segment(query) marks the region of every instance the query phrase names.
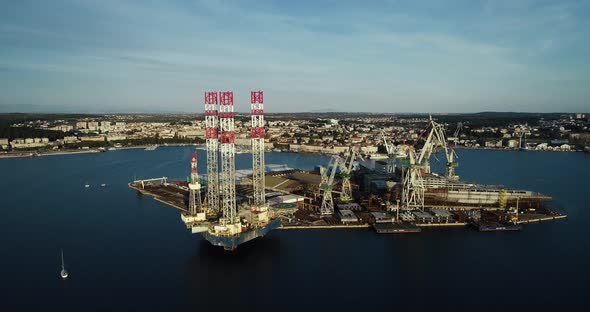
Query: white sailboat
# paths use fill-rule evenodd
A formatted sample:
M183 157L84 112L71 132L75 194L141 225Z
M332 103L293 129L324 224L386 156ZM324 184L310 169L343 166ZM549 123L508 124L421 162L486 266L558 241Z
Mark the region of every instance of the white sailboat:
M61 278L65 280L68 276L69 275L65 268L63 254L63 249L61 249L61 253L62 267L60 274Z

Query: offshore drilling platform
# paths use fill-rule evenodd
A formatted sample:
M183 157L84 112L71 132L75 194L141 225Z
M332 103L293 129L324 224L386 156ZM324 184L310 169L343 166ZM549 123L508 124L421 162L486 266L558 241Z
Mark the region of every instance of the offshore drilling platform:
M222 247L227 250L232 250L243 243L264 235L282 225L279 219L274 220L265 199L264 148L264 124L263 91L251 91L251 138L253 169L252 183L253 187L253 194L249 209L239 210L236 201L235 155L234 102L233 92L205 92L205 103L207 170L207 190L206 203L201 205L201 185L198 180L195 153L191 161L191 176L189 180L189 210L182 214L182 221L195 233L201 233L211 244ZM218 169L221 162L221 172Z
M196 153L192 153L189 176L186 183L179 181L168 182L167 177L134 181L129 186L181 211L181 219L193 233L199 233L214 246L220 246L227 250L233 250L244 243L265 235L275 229L345 229L373 227L377 233L418 233L424 228L435 227L474 226L479 232L520 231L523 224L560 219L567 217L548 208L545 203L552 199L548 196L530 191L509 189L499 185L485 185L462 182L456 172L458 156L448 143L443 125L430 118L427 127L413 144L394 144L386 139L385 133L380 133L387 152L386 161L374 161L374 168L370 168L358 150L351 147L340 155L332 155L327 166L317 166L318 170L309 171L291 168L272 170L265 172L264 145L265 132L264 123L263 91L252 91L250 95L250 141L252 156L252 176L242 176L237 187L235 161L234 92L205 92L205 126L207 169L207 179L199 179ZM430 159L438 152L442 152L446 160L444 173L438 175L431 170ZM271 190L267 195L265 189Z

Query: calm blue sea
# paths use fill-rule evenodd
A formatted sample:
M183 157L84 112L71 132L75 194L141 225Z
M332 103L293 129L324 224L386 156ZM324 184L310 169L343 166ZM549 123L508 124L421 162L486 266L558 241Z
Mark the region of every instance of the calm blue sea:
M166 176L183 180L189 173L189 157L193 147L161 147L154 151L126 150L103 153L0 160L0 311L31 311L48 310L71 311L132 311L267 310L292 311L317 310L364 311L375 308L387 310L433 308L444 310L449 306L468 305L477 310L489 304L506 310L569 305L588 305L587 293L590 289L590 217L588 199L590 195L590 154L460 150L458 173L464 180L539 191L554 197L553 207L569 215L569 219L527 226L521 233L479 233L470 229L427 230L413 235L378 235L369 230L277 231L260 240L241 246L235 254L225 254L185 228L177 211L129 189L126 184L135 178ZM266 163L309 169L328 161L326 157L305 154L267 153ZM63 246L70 279L60 280L60 250ZM251 167L251 158L245 153L237 156L237 169ZM205 172L204 151L198 151L201 173ZM435 162L433 169L442 170L443 165Z

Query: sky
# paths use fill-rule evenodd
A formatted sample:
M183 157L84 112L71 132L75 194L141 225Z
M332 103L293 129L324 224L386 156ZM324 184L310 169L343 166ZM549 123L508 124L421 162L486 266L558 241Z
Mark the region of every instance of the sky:
M202 112L204 91L234 91L236 111L249 111L249 90L263 90L266 112L384 112L453 113L491 111L561 112L590 112L590 1L543 0L381 1L259 0L255 1L197 0L174 1L72 0L0 1L0 112L75 112L92 113L115 112Z

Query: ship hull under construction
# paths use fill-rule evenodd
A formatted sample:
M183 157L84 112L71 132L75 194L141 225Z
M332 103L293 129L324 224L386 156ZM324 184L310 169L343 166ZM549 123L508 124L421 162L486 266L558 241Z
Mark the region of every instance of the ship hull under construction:
M271 231L276 229L281 226L281 220L272 220L265 226L249 230L246 231L234 236L218 236L205 232L202 233L203 237L213 245L223 247L227 250L234 250L240 245L247 242L257 238L262 237L266 235Z

